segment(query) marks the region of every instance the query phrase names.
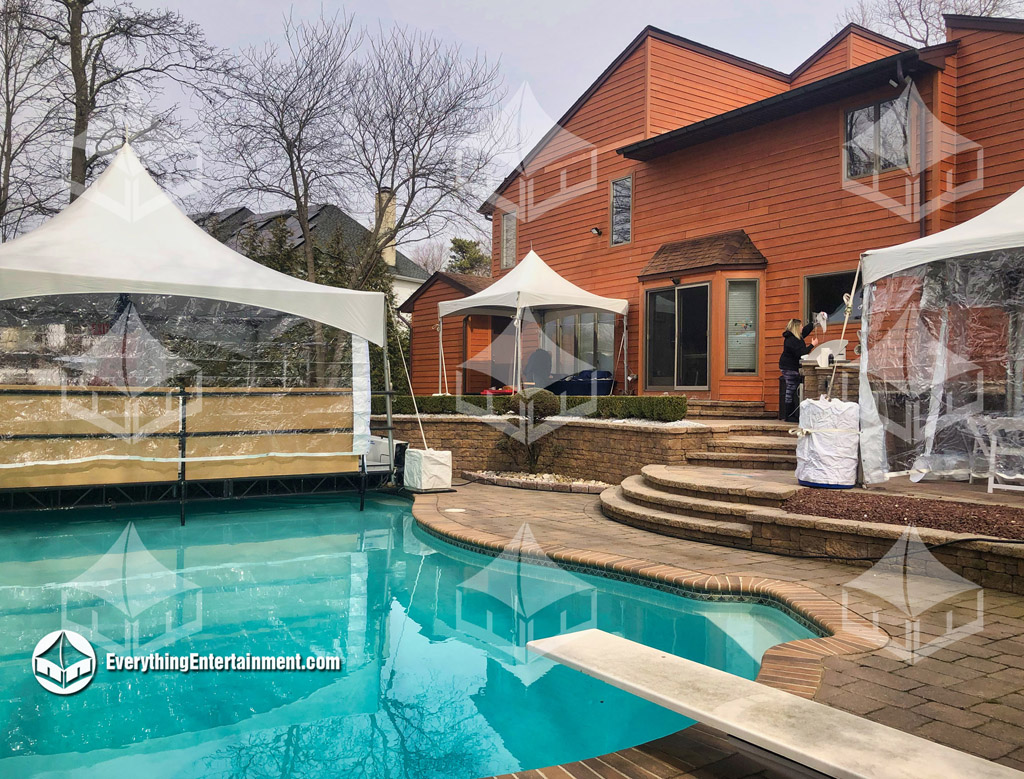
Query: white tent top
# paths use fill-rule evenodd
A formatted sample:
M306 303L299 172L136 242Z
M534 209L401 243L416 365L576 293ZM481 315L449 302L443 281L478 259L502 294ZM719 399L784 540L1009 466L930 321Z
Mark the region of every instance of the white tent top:
M1011 195L995 206L970 220L937 233L892 247L864 252L862 256L862 272L865 283L871 283L900 271L935 261L993 251L1024 247L1024 188Z
M381 293L349 290L311 283L267 268L220 243L187 217L150 176L127 143L104 172L74 203L32 232L0 246L0 300L34 296L92 293L128 293L198 297L261 307L297 315L345 330L379 345L384 342L385 296Z
M564 311L582 309L595 309L624 315L628 310L628 301L598 296L588 292L565 279L547 265L532 249L511 271L480 292L458 300L439 302L439 317L474 312L482 314L515 315L527 308Z

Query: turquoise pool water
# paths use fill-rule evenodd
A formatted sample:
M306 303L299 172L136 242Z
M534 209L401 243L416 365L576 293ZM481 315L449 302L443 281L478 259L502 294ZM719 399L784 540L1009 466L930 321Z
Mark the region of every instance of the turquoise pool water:
M687 726L688 720L525 651L526 640L594 626L753 679L765 648L780 642L810 636L810 631L776 609L756 604L704 602L604 578L481 555L440 542L415 527L406 501L387 497L370 500L361 514L353 497L317 497L210 504L192 507L186 527L179 528L175 506L25 515L0 527L0 720L4 725L0 775L110 777L334 777L467 779L585 758L656 738ZM106 656L201 654L343 656L342 671L120 672L106 670ZM37 684L29 658L41 637L63 627L83 634L95 648L99 667L89 687L69 697L52 694Z

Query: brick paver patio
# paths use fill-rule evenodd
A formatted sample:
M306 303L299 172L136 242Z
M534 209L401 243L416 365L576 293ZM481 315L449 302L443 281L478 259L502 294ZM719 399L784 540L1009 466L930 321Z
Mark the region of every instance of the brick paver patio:
M896 658L890 648L825 657L815 700L1024 771L1024 597L990 590L984 592L984 628L912 663ZM536 491L470 484L453 493L417 497L415 513L451 521L467 531L490 533L511 541L525 522L543 549L570 548L600 556L629 557L718 577L763 577L806 586L838 604L845 585L866 569L828 560L785 557L669 538L616 523L601 515L597 496ZM601 759L521 776L701 777L776 776L772 769L720 748L711 756L708 738L693 736L658 742ZM859 591L847 590L849 608L865 616L877 615L879 624L895 637L903 638L908 618L897 607ZM923 640L944 635L950 603L958 625L975 615L976 594L969 592L920 617Z

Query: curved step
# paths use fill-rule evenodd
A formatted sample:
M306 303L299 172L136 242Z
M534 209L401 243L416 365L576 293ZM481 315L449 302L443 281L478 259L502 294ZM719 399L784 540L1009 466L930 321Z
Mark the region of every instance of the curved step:
M687 461L700 465L723 468L746 468L750 467L777 470L791 470L795 469L797 461L795 453L758 452L750 451L740 452L711 451L707 452L695 452L687 454Z
M796 449L797 441L795 437L776 435L732 435L726 438L715 438L709 446L716 452L766 452L794 455Z
M751 539L752 529L750 524L684 516L632 503L624 494L620 485L603 490L600 497L603 512L610 518L632 526L668 535L699 541L727 541L737 539Z
M640 474L626 478L621 484L622 494L631 502L672 513L681 513L693 517L712 519L722 519L726 521L744 520L747 512L752 509L752 504L716 500L668 492L651 485Z
M797 483L794 475L783 471L686 466L647 465L641 470L642 476L648 484L666 491L708 499L778 507L787 499L801 489Z

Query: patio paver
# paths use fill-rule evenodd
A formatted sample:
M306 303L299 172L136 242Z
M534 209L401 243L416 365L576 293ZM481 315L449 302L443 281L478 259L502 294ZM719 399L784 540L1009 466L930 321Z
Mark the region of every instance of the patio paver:
M913 663L903 662L885 648L850 653L851 646L837 647L836 654L803 659L810 680L808 694L827 704L1024 771L1024 597L991 590L984 592L984 627ZM772 580L815 591L840 614L844 586L865 569L826 560L785 557L670 538L616 523L602 516L596 496L468 485L453 493L417 497L414 513L444 523L452 534L486 535L498 543L509 543L525 523L545 553L570 550L569 557L613 565L624 558L698 572L705 586L726 586L741 579ZM533 776L653 776L680 777L775 776L770 765L758 765L748 756L733 756L744 761L744 772L734 770L730 756L717 769L714 762L676 760L661 742L628 751L667 760L666 767L653 772L643 769L607 772L578 764L550 771L522 774ZM864 615L877 615L878 623L896 638L904 635L907 618L898 608L858 590L846 590L849 609ZM946 629L944 613L921 615L922 638L943 636ZM973 592L949 600L957 620L970 616L975 606ZM779 647L781 654L800 654L799 642ZM691 746L690 728L674 742ZM766 667L759 680L776 685ZM446 508L463 508L465 513L445 513ZM616 753L628 763L628 754Z

